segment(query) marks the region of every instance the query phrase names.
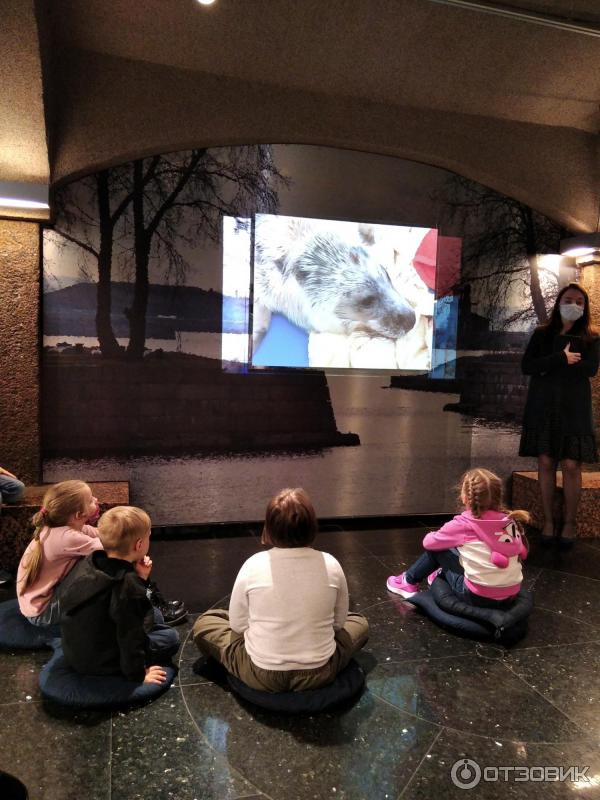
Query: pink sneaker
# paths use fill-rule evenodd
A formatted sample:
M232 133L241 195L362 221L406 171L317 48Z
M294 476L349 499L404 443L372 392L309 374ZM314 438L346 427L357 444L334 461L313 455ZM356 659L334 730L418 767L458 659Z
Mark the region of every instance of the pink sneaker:
M431 573L427 578L427 582L430 587L436 578L441 572L441 568L438 568L438 569Z
M405 598L409 598L415 595L419 590L419 586L406 582L404 577L406 573L403 573L397 576L390 576L387 580L387 589L392 593L400 595Z

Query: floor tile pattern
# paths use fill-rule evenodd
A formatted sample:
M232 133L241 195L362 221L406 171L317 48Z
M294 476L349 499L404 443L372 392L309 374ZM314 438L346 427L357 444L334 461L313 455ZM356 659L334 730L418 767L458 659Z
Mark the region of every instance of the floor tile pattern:
M190 635L194 616L212 606L226 606L233 581L242 562L261 547L257 537L154 542L152 550L156 579L166 595L183 598L193 613L179 629L182 639L176 683L162 698L142 708L115 713L71 712L44 703L37 687L37 674L49 653L0 653L0 768L17 775L27 786L32 800L256 800L388 800L416 800L422 798L547 798L600 797L600 546L581 541L570 554L541 548L534 537L525 572L526 585L534 590L536 603L527 638L512 649L457 638L437 628L409 604L385 591L385 577L403 570L418 555L425 527L409 529L329 532L321 534L315 545L340 559L348 578L352 608L368 615L371 627L370 640L358 659L367 673L367 687L357 702L334 712L306 717L285 717L250 708L222 686L196 674L192 667L198 655ZM578 781L514 781L516 767L535 777L543 767L589 767ZM478 785L468 793L451 779L454 764L458 782L470 776L468 758L483 770ZM10 596L10 588L1 588L0 600Z

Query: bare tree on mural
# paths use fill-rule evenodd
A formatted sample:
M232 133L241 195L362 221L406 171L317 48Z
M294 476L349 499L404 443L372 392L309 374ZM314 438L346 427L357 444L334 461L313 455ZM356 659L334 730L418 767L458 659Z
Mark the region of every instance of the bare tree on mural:
M132 201L133 196L127 185L127 174L122 166L101 171L65 187L58 191L55 196L56 222L54 229L66 243L76 245L81 251L80 269L87 275L88 269L86 258L90 256L96 261L98 274L97 293L96 326L100 349L104 356L116 356L122 351L114 335L111 320L111 279L114 247L119 235L117 231Z
M525 302L522 309L503 322L513 322L520 318L544 322L547 318L547 301L553 300L555 276L551 274L543 275L537 259L538 255L558 252L559 241L564 232L556 223L522 203L460 176L451 176L437 199L441 201L449 226L459 225L463 239L462 269L460 285L455 288L476 287L485 316L498 319L499 311L506 307L509 296L520 288ZM552 287L544 292L544 282Z
M240 216L258 211L273 212L278 204L277 185L288 183L274 165L271 146L249 146L214 149L198 149L170 155L140 159L125 165L107 169L64 188L56 194L57 221L54 229L65 241L80 248L82 254L81 269L87 275L86 257L95 259L98 272L96 324L100 348L105 357L123 353L114 335L111 322L111 280L116 267L134 274L134 293L131 308L126 309L130 330L127 356L141 358L144 352L150 266L153 261L161 265L166 281L182 284L189 265L183 253L206 240L219 241L222 215Z
M167 279L182 283L189 265L183 252L206 240L219 241L222 215L241 216L257 211L270 212L276 210L278 200L276 186L285 180L275 167L270 146L254 146L213 149L199 149L171 155L137 160L132 164L132 205L134 244L135 286L132 306L127 312L130 328L130 339L127 351L128 356L139 359L144 353L150 265L152 261L161 265Z

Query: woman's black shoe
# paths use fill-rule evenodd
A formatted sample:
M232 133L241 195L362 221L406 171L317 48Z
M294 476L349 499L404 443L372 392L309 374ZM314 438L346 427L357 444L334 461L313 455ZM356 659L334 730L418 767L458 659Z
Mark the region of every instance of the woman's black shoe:
M558 541L558 546L561 551L568 551L572 550L575 544L575 537L569 538L563 538L561 537Z
M576 540L576 527L574 522L564 522L558 543L559 545L559 549L563 551L568 551L572 549ZM574 534L571 536L564 536L565 529Z
M547 547L551 546L556 540L556 527L551 534L543 533L543 528L540 532L540 542L542 546Z

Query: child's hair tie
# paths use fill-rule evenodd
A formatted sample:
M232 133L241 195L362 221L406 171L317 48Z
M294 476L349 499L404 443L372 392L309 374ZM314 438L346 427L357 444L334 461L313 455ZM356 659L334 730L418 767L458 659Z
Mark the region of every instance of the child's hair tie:
M42 506L40 510L40 514L41 512L42 516L44 516L48 513L47 510L48 509L44 506Z

